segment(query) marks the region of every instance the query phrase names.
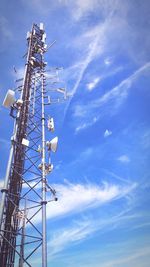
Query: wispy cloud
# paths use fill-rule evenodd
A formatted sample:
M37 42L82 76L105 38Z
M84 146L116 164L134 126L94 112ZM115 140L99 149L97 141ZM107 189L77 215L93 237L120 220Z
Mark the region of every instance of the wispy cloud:
M85 56L85 57L82 62L83 63L77 64L81 67L80 68L78 72L79 73L76 81L71 93L72 93L73 97L74 96L78 88L81 81L86 70L88 66L91 62L95 56L96 51L100 49L98 46L98 44L99 36L95 35L94 37L93 35L94 40L90 41L90 45L87 53ZM65 111L65 113L64 117L65 117L69 107L72 99L70 99L67 104Z
M121 155L121 156L117 158L117 160L123 163L129 163L130 162L130 158L126 155Z
M107 169L102 169L108 176L114 179L115 177L115 179L124 183L131 184L131 182L132 181L128 180L128 178L120 176L121 175L118 175L112 171L111 171Z
M147 256L150 255L150 247L143 247L145 248L136 249L134 252L133 250L131 255L131 253L127 254L129 255L125 257L119 257L119 259L111 260L103 264L104 267L109 267L120 266L120 267L124 265L125 264L129 264L127 263L132 264L129 266L141 266L141 261L139 265L137 261L137 260L141 259L143 256ZM144 264L143 266L148 266ZM143 260L142 261L143 263Z
M127 221L132 221L138 218L140 214L130 214L132 207L127 205L123 211L111 213L110 218L104 216L100 219L97 217L96 221L93 217L82 217L82 218L72 222L67 226L55 231L48 242L48 256L52 258L52 257L56 257L63 251L69 247L85 241L98 231L102 233L113 230L122 226ZM60 216L67 213L73 212L78 212L82 211L86 208L93 207L107 203L115 199L120 198L126 198L128 194L132 194L132 191L136 188L136 184L128 185L130 186L120 187L104 183L103 187L90 184L86 185L76 184L71 184L67 182L67 186L61 185L59 186L61 190L60 200L59 198L60 203L61 211L58 205L54 210L52 204L47 208L48 214L48 218L55 216ZM36 259L34 263L38 260Z
M72 223L72 225L56 231L53 235L51 239L48 243L49 252L50 250L49 256L55 256L69 246L75 245L79 243L79 242L83 242L89 238L98 231L102 233L117 229L118 229L124 225L127 221L130 222L134 222L139 218L139 214L134 214L130 215L127 213L131 212L127 208L122 212L121 212L116 215L112 215L106 218L101 218L100 221L97 217L97 220L86 217Z
M112 131L111 131L107 129L106 129L104 133L104 137L106 138L111 135L112 135Z
M72 91L73 96L75 95L79 87L81 82L83 79L87 69L94 59L99 58L106 55L109 49L110 52L110 37L113 33L114 36L114 28L115 30L115 34L119 37L119 33L125 29L125 32L128 32L128 26L124 19L118 18L117 20L113 18L112 14L113 12L108 13L112 15L107 16L107 19L102 21L102 22L97 24L93 27L87 30L74 39L74 42L71 42L71 48L74 47L79 53L80 57L79 61L75 65L79 67L77 70L69 73L69 77L73 77L74 73L78 73ZM114 10L118 7L119 1L114 1L114 6L111 2L111 5L104 4L105 1L101 1L103 2L101 6L105 6L106 10ZM101 67L105 65L110 64L111 60L111 56L105 58L103 63L101 63ZM91 90L96 86L97 80L88 83L88 89ZM106 101L107 97L111 98L116 94L115 89L110 93L113 95L105 95L101 101ZM64 118L65 117L69 107L72 102L71 98L66 106ZM110 75L104 74L105 78ZM84 6L86 6L85 10L89 4L89 3ZM125 84L120 84L120 86L127 85ZM122 96L124 92L122 89ZM75 12L77 14L77 8ZM101 76L100 79L104 79ZM118 40L117 43L121 41ZM118 36L116 33L117 30ZM118 71L118 68L115 69Z
M108 57L104 59L104 62L106 66L107 66L111 65L113 61L112 58Z
M88 52L84 61L83 62L82 67L80 71L79 76L77 80L73 89L73 94L75 93L82 79L84 73L88 66L95 56L95 54L97 51L97 50L101 49L98 46L99 36L96 34L93 41L90 44Z
M74 106L74 115L78 120L79 118L82 120L84 119L84 123L87 123L86 120L88 117L88 124L91 116L96 116L96 112L98 109L98 114L101 114L97 116L97 120L101 118L105 113L111 115L118 111L120 107L128 96L130 88L134 88L132 86L133 84L141 75L142 74L146 72L150 69L150 62L148 62L138 69L131 75L127 78L122 81L116 86L114 87L106 93L104 94L99 98L89 102L85 104L76 104L76 106ZM109 108L107 108L107 104L109 104ZM110 110L110 105L112 106L111 111ZM99 110L103 108L102 112ZM90 127L93 124L89 124ZM86 127L81 128L84 129L88 127ZM94 120L93 123L95 123ZM82 126L82 121L81 123Z
M86 84L88 85L86 85L88 90L91 91L96 87L100 80L100 77L95 78L92 82Z
M98 121L99 117L93 117L95 118L91 119L91 121L84 123L83 123L76 127L75 132L76 134L80 132L80 131L92 126L94 124Z
M68 76L71 77L76 73L77 73L76 80L71 93L72 93L73 97L75 95L81 82L88 67L94 59L98 58L104 51L105 44L106 40L106 33L109 27L109 21L110 23L109 16L104 22L97 25L91 29L86 31L75 39L72 43L72 45L80 51L80 60L74 64L73 63L73 68L69 66L69 69L65 71L68 72ZM99 82L98 77L95 78L94 84L89 85L89 88L93 89L95 85ZM72 99L70 99L67 104L64 117L65 117L66 114L71 103ZM82 56L81 58L81 54L82 52Z
M118 85L113 88L101 97L97 102L100 104L104 104L111 100L115 98L118 98L115 100L119 103L118 104L117 106L122 103L122 102L128 95L128 91L131 87L134 81L138 79L141 74L149 69L150 69L150 62L148 62L134 72L132 75L125 79Z
M48 249L50 252L50 256L53 256L58 253L65 249L70 244L72 245L76 243L84 240L91 234L92 230L92 228L90 229L91 225L92 227L91 223L87 218L86 220L77 222L74 225L67 228L62 229L56 232L55 233L52 238L48 243Z
M123 198L124 198L129 194L135 189L137 185L136 184L132 184L124 186L120 186L115 184L113 185L103 181L103 185L89 184L74 184L66 183L65 185L61 184L57 184L53 187L56 189L58 197L58 201L56 202L51 202L47 204L47 218L54 218L62 216L66 216L75 213L79 213L82 211L100 206L118 199ZM37 222L42 218L37 216L35 220Z
M77 184L68 184L66 185L60 185L56 186L56 188L58 193L59 201L55 204L49 206L51 206L50 210L51 210L49 215L48 213L48 217L53 217L63 215L71 212L75 212L83 210L92 207L103 204L107 202L111 201L117 197L121 196L122 194L118 186L114 185L109 185L107 184L101 187L101 186L91 184L87 185Z
M60 2L69 8L71 13L71 17L76 21L79 21L84 18L88 17L92 14L94 14L97 9L100 9L100 15L103 16L107 14L107 17L113 15L113 13L119 9L121 10L121 6L119 1L113 0L110 2L103 0L95 0L91 1L91 0L82 1L78 0L76 1L60 0ZM124 8L125 10L125 7Z
M136 239L137 244L134 248L132 243L131 240L117 243L117 242L110 243L108 238L107 241L107 245L103 243L102 246L100 244L96 246L95 247L94 249L86 250L80 254L78 256L78 261L80 266L85 267L100 267L99 262L104 267L113 267L115 266L120 267L124 267L126 266L131 267L135 266L140 267L149 267L150 246L149 243L144 243L140 241L142 240ZM68 262L71 262L71 266L74 267L77 265L76 257L77 255L75 250L75 253L68 255ZM62 253L57 257L63 257L67 253L63 254ZM90 257L86 257L88 253L90 253ZM134 242L134 246L135 246L135 240ZM87 259L86 261L84 260Z

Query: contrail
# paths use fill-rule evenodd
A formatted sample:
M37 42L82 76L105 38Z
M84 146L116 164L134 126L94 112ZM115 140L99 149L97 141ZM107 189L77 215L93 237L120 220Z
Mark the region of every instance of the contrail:
M83 62L81 70L79 74L79 76L73 88L72 93L73 96L69 99L66 107L64 113L64 117L63 122L64 122L66 115L71 103L73 97L76 93L80 83L87 68L89 64L90 64L94 57L95 53L95 52L97 48L99 37L98 35L94 40L91 46L90 51L89 51L85 60L83 60Z

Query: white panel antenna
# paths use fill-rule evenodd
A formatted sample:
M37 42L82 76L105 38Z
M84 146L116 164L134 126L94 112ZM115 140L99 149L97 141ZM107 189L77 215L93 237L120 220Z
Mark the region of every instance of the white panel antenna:
M7 108L10 108L15 102L15 92L12 90L8 90L8 91L3 102L3 106Z
M41 31L44 31L44 24L42 23L40 23L40 27L39 27Z
M24 138L22 140L22 145L23 145L28 147L29 145L29 140L28 140Z
M49 118L47 123L48 129L49 130L53 132L55 128L54 127L54 119L53 118Z
M27 41L30 37L30 32L27 32L26 40L27 38Z

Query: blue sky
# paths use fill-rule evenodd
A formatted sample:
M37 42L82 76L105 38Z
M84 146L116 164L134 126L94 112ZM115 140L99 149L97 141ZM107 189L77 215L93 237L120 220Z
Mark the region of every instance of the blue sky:
M65 69L59 74L68 91L72 96L66 103L49 108L48 112L54 116L56 127L56 133L59 138L59 145L57 153L51 156L55 171L49 176L49 182L57 189L59 201L49 204L47 213L48 221L48 260L49 266L58 267L150 267L150 215L149 210L150 198L149 194L150 184L149 180L150 136L150 110L149 106L150 98L149 86L150 82L150 37L149 33L150 19L150 2L146 0L119 1L115 0L52 1L44 0L18 0L7 1L2 0L0 6L0 29L1 39L0 54L1 58L0 63L1 74L0 79L0 102L2 102L7 90L15 87L16 75L13 70L13 65L17 70L17 78L22 77L24 66L24 61L22 57L26 51L26 32L31 29L32 23L44 23L47 36L47 43L49 44L56 40L55 45L47 52L46 59L48 66L59 66ZM0 182L2 187L10 146L10 139L13 123L6 109L0 106L0 159L1 163L0 174ZM36 258L34 262L37 267L40 259ZM39 217L37 223L41 222Z

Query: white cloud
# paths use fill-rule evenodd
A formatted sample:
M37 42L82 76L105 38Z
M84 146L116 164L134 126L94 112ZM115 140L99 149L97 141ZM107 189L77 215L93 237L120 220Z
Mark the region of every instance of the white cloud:
M68 246L77 244L79 242L83 242L94 233L99 230L104 231L104 229L111 225L111 227L109 227L109 230L113 228L116 223L118 228L120 222L120 224L126 219L130 220L130 217L126 218L126 215L123 213L117 216L111 217L110 216L109 220L105 218L106 219L97 220L97 221L93 219L85 218L79 221L75 221L72 225L63 229L56 231L53 235L51 239L48 243L48 251L50 251L49 256L54 256L58 253L59 253L68 247Z
M139 76L145 72L150 69L150 62L148 62L134 72L132 75L122 81L116 86L103 95L98 99L91 101L85 105L76 105L74 109L74 115L75 117L79 117L86 118L88 114L92 114L94 111L94 110L98 108L98 111L102 106L103 108L103 113L104 111L104 106L108 104L109 102L113 107L113 109L111 109L113 113L117 111L120 106L127 97L130 89L134 81L136 81L139 77ZM110 106L109 109L105 111L110 114ZM102 112L101 115L102 117Z
M63 4L69 8L71 13L71 17L76 21L77 21L81 20L84 16L84 18L89 16L99 9L100 15L100 16L104 17L103 16L107 15L107 17L112 15L113 13L119 9L121 12L122 6L121 7L120 2L117 0L108 1L102 0L84 0L82 1L78 0L74 1L60 0L59 2ZM124 8L123 12L124 14L126 9L124 3Z
M90 12L94 11L95 8L99 6L99 1L95 0L91 1L91 0L82 1L78 0L74 1L70 0L72 1L64 0L59 0L59 3L67 7L69 10L71 14L71 17L76 21L80 20L83 16L88 14Z
M114 201L112 200L123 198L130 194L132 190L134 190L136 186L136 184L129 185L125 186L121 186L109 184L106 182L102 184L104 185L88 184L70 184L68 183L64 185L60 184L53 185L56 190L58 198L57 202L54 201L47 204L47 218L55 218L57 217L69 215L73 213L79 213L87 209L94 208L101 205L103 205L106 203ZM41 216L37 216L34 221L37 222L41 220Z
M118 85L113 88L105 94L98 100L97 99L97 104L101 104L102 105L106 103L111 100L117 100L114 102L117 102L117 106L119 106L122 102L128 95L128 91L130 87L131 87L133 83L143 72L148 71L146 70L150 68L150 62L148 62L134 72L132 75L125 79Z
M75 221L70 225L55 231L51 238L48 242L48 246L49 256L53 257L71 245L74 245L85 240L97 231L101 231L101 233L115 229L122 226L125 221L131 221L139 217L139 214L129 214L133 207L127 205L125 209L119 213L115 214L111 214L108 219L107 215L102 218L98 219L91 218L82 216L82 219ZM67 186L65 190L63 185L61 191L66 199L67 200L60 199L60 201L66 210L70 212L74 209L79 212L79 211L83 210L83 206L88 207L100 205L121 197L125 197L133 191L136 188L137 184L131 184L127 187L122 187L112 186L105 182L102 187L90 184L86 185L76 184L77 185L69 184L67 180ZM48 212L48 217L53 217L54 213L52 206L47 208ZM68 206L70 206L70 201L72 207L68 209ZM55 207L55 210L58 210L58 208Z
M86 84L88 85L86 85L88 90L91 91L94 89L99 82L100 81L100 77L95 78L92 82Z
M103 23L101 23L97 25L91 29L86 31L84 34L82 34L71 43L72 46L77 47L80 52L79 54L81 59L75 64L74 63L73 68L69 67L69 74L68 76L72 77L72 73L77 73L77 75L75 83L72 90L72 95L75 95L86 71L88 67L92 61L103 53L105 45L106 39L105 35L106 35L107 30L109 27L109 18ZM71 102L71 98L66 107L64 118L65 118L67 112ZM95 87L97 82L98 84L98 80L95 80ZM76 70L73 70L75 66ZM82 54L82 59L81 56L81 52Z
M107 129L106 130L104 133L104 136L105 138L111 135L112 135L112 131L111 131Z
M59 253L63 250L67 248L68 246L77 244L78 242L82 242L88 238L93 234L98 231L101 231L101 233L105 233L103 232L108 231L118 228L117 229L123 225L124 225L124 222L128 221L134 221L134 223L137 218L139 218L139 214L135 214L129 215L130 209L127 208L125 209L116 215L110 215L108 220L107 216L100 219L95 220L94 218L90 219L92 218L85 217L80 220L76 221L74 221L73 225L64 228L59 230L54 233L51 239L48 243L48 251L50 251L49 256L55 256L55 254Z
M86 70L88 66L95 57L98 52L98 50L100 54L100 50L101 50L98 43L99 39L98 33L93 34L93 39L95 40L90 40L90 43L89 48L86 54L85 53L85 58L83 60L82 64L80 64L81 67L78 78L74 86L73 91L73 93L74 95L79 85ZM84 44L87 38L88 37L89 39L89 36L83 35L85 36L83 36L79 38L83 39Z
M123 163L129 163L130 162L130 158L126 155L122 155L116 159Z
M125 32L128 32L128 26L126 22L125 22L123 18L122 21L119 17L119 22L111 16L107 16L107 19L103 21L95 26L89 29L82 34L81 34L71 42L70 46L77 50L78 52L80 60L75 65L79 67L76 71L70 72L69 78L70 77L76 73L78 74L76 78L75 84L74 84L72 92L73 96L75 94L81 82L88 67L94 59L95 59L103 55L104 52L107 52L108 48L110 52L110 38L111 37L115 30L115 33L118 37L121 30L122 32L125 27ZM89 83L88 87L89 91L93 89L97 82L98 81L94 81L94 84L93 82ZM71 98L66 107L64 118L66 114L71 102ZM111 58L107 59L107 64L109 60L109 64L111 59ZM119 41L120 42L121 41L117 40L117 45ZM107 5L106 2L104 5L108 6ZM108 75L104 75L105 77ZM101 79L103 78L102 76Z
M50 212L47 217L53 217L63 215L71 212L75 212L83 210L93 206L100 205L112 200L120 195L120 191L118 187L114 185L106 185L102 187L95 185L89 184L91 185L73 184L69 184L65 185L61 185L55 186L58 193L59 202L52 204L50 204Z
M84 123L76 127L75 132L75 133L79 133L78 132L89 127L89 124L88 123Z
M135 263L135 260L141 260L141 259L143 256L147 256L150 255L150 247L145 247L143 248L137 249L131 253L128 254L128 256L119 258L120 259L116 259L106 262L108 263L103 264L104 267L105 267L124 266L129 263L130 265L128 266L137 266L137 263L138 265L137 261ZM140 264L138 266L142 266L140 262ZM142 262L143 264L143 259ZM142 265L144 266L146 265Z
M48 251L50 251L49 255L53 256L54 255L59 252L65 249L69 244L73 244L77 242L82 241L87 238L87 237L91 232L92 228L90 227L92 226L90 221L88 219L81 222L76 222L73 226L63 229L60 230L56 232L55 233L52 238L48 243Z
M110 177L114 179L114 178L124 183L131 184L131 181L126 177L124 177L120 176L113 172L107 169L103 169L104 172Z
M93 36L94 40L91 42L90 47L82 62L81 64L81 62L78 64L76 65L80 66L79 70L78 71L78 76L74 86L71 93L73 94L71 95L75 95L76 92L82 79L85 72L88 66L91 62L95 56L95 54L98 49L98 36ZM68 102L68 103L65 110L64 119L65 117L71 102L71 98Z
M86 109L84 109L85 105L81 105L77 104L74 108L74 117L81 117L82 118L83 117L84 118L87 112L86 113Z
M111 65L113 61L112 58L108 57L104 59L105 66L106 65L108 66Z
M47 207L47 219L58 218L78 213L80 214L86 210L95 208L99 206L105 205L105 204L121 198L127 199L127 198L137 186L137 184L128 184L127 186L123 186L115 185L104 182L101 186L99 185L89 183L85 184L70 184L68 181L64 184L57 184L52 186L56 189L58 200L57 202L55 201L48 202ZM39 212L34 218L34 222L35 224L41 221L41 215ZM109 222L105 222L101 222L101 226L94 226L95 232L97 228L103 227ZM92 227L91 225L87 233L81 235L79 239L83 239L84 235L87 236L91 231ZM28 214L29 219L36 211L36 209L32 209ZM85 152L86 156L91 153L90 149ZM121 220L118 216L115 220L119 218L119 222ZM113 219L112 224L114 221L114 217Z
M92 126L98 121L99 117L94 117L92 120L86 123L83 123L76 127L75 132L76 134L80 132L82 130L83 130Z

